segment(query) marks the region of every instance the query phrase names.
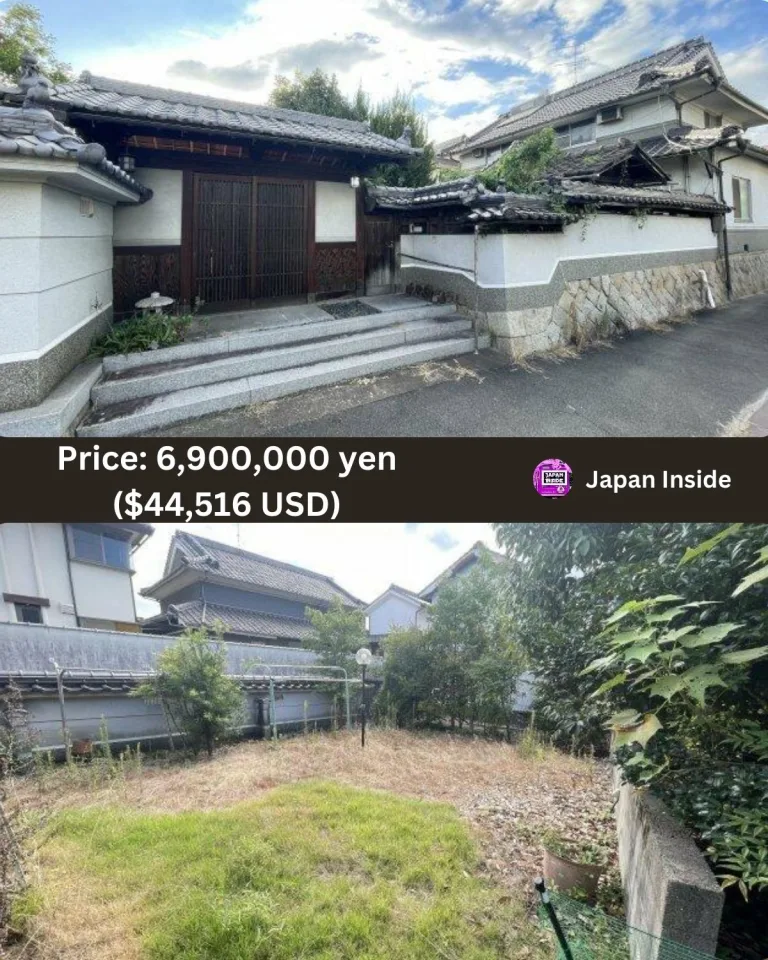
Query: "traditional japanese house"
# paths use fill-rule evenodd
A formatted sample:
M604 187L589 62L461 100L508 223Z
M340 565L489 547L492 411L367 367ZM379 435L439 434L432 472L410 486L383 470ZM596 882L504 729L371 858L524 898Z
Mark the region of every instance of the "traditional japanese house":
M344 293L391 292L395 269L381 271L382 258L393 258L390 233L374 218L365 231L360 188L361 179L379 163L404 163L421 151L411 145L407 128L398 141L375 134L366 123L225 100L84 74L78 80L52 89L51 103L61 118L84 138L104 145L109 159L153 191L152 199L144 204L117 208L114 226L114 312L118 316L133 309L134 303L154 289L188 304L204 303L207 309L232 309L279 302L301 302ZM374 275L366 290L366 273Z

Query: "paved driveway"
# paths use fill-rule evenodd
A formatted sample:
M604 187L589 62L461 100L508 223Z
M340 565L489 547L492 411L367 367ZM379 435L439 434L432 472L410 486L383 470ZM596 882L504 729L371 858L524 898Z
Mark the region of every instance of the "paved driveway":
M177 435L242 436L718 436L740 414L748 421L768 395L768 295L759 295L713 311L702 312L691 322L677 325L668 332L641 332L567 360L536 360L532 369L523 369L488 351L455 363L397 372L370 380L314 391L243 411L205 418L169 431ZM739 432L749 433L746 422Z

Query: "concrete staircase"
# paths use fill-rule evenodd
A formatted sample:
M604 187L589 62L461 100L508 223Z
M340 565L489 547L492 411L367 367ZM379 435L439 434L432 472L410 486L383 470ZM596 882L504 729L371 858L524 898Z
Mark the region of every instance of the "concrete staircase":
M258 324L258 312L253 313L253 326L248 326L248 316L238 315L238 330L224 335L193 341L151 353L131 354L104 358L104 377L91 391L92 408L77 430L77 436L129 436L207 415L274 399L313 388L386 372L400 367L459 356L475 350L472 322L458 315L453 304L435 305L405 297L381 299L385 309L376 314L335 320L319 309L307 323L289 319L269 325ZM479 347L488 347L488 338L480 337ZM378 298L368 298L365 303L374 306Z

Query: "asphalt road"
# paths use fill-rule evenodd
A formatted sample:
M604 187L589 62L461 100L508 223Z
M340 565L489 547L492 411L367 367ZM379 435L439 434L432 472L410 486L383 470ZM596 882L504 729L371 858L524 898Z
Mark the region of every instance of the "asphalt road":
M700 315L665 332L642 331L566 360L537 359L531 368L522 368L489 351L453 363L435 365L433 372L411 368L367 381L313 391L258 407L205 418L162 433L192 436L640 436L717 436L751 405L756 409L768 389L768 295L759 295Z

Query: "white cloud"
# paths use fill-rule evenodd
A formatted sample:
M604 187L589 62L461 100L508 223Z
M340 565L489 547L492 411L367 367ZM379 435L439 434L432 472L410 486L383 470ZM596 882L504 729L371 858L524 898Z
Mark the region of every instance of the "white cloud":
M292 64L307 70L314 54L321 58L323 68L336 71L343 91L352 95L360 84L376 99L388 97L398 88L424 96L438 115L446 108L470 102L489 102L520 87L520 78L491 82L472 72L447 80L445 73L470 57L496 57L524 67L534 60L540 70L553 57L553 25L529 24L530 14L547 7L552 0L468 0L460 10L446 7L441 14L419 12L404 0L337 0L329 5L298 0L258 0L248 5L239 21L230 27L159 34L138 46L127 36L93 51L74 65L76 69L130 80L140 77L146 83L264 103L278 72L290 72ZM181 61L182 68L168 69Z
M744 93L760 102L764 102L768 88L768 39L761 39L751 46L734 50L720 56L720 60L730 82Z
M556 0L554 9L557 14L564 22L569 31L576 31L584 26L607 5L608 0Z
M331 577L342 587L364 601L370 602L392 582L418 592L479 539L495 550L495 538L489 524L420 524L413 529L405 524L253 524L193 524L180 527L170 524L156 524L154 535L133 555L136 572L134 579L138 616L147 617L158 611L157 604L138 595L138 591L161 578L169 544L176 528L234 545L240 547L279 560L308 568ZM452 541L454 546L444 549Z

